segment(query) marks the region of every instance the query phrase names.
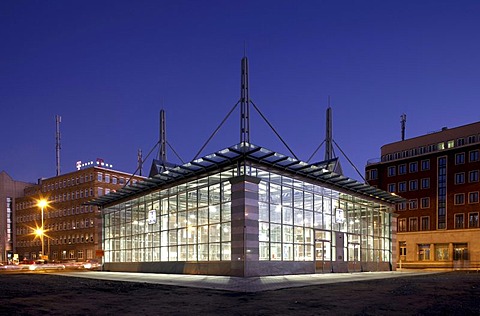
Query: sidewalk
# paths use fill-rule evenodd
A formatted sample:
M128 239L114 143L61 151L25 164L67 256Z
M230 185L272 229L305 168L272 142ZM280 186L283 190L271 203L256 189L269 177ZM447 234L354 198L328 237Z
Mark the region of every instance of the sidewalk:
M62 272L53 274L69 277L89 278L114 281L135 282L159 284L177 286L212 289L239 292L257 292L287 288L299 287L342 282L350 282L403 277L421 275L440 273L445 271L404 270L400 271L373 272L343 273L315 274L253 277L246 278L222 276L190 275L174 274L139 273L123 272L90 271L84 272Z

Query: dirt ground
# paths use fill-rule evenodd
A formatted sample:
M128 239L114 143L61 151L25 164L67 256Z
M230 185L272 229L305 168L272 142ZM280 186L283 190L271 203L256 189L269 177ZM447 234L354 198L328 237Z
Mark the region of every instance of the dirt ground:
M480 272L453 272L367 281L330 284L277 290L255 293L241 293L141 283L118 282L60 276L47 273L16 273L0 274L0 315L170 315L359 315L480 315Z

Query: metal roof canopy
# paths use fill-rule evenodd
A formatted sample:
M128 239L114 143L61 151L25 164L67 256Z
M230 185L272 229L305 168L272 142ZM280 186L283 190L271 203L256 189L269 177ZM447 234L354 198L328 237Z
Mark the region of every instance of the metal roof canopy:
M389 203L405 202L404 198L357 181L352 179L330 171L317 165L307 163L264 148L249 143L243 142L185 164L171 168L159 174L118 190L109 194L99 197L87 203L103 207L128 198L157 190L170 185L180 180L194 179L205 174L231 165L242 160L253 162L260 166L264 165L271 170L277 170L284 173L314 181L329 185L332 188L336 188L350 193L380 200Z

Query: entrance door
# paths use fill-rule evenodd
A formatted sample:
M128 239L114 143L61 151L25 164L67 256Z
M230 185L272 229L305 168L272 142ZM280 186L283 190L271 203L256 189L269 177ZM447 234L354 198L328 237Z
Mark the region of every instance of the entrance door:
M329 238L330 232L316 230L315 233L315 258L316 270L318 273L327 272L331 272L331 261L332 255L331 242Z

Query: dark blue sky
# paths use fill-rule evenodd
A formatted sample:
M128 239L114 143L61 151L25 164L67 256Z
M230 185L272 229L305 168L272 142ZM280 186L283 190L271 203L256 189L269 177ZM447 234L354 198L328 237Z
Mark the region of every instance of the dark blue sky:
M0 170L5 170L16 180L31 181L55 175L55 114L62 115L62 140L61 161L62 173L73 171L77 160L87 161L102 158L120 171L135 172L137 150L142 149L145 156L158 140L159 110L166 109L168 140L185 161L190 161L239 98L240 62L246 41L250 67L250 96L300 159L307 160L325 137L325 112L329 94L333 111L334 139L362 173L368 159L379 157L381 145L400 140L400 114L407 113L407 138L442 129L479 121L480 79L480 1L140 1L0 1L0 87L1 139ZM252 108L251 142L288 155L287 150ZM239 114L238 109L201 154L208 154L239 142ZM346 160L341 157L346 175L359 179ZM323 147L314 160L323 160ZM167 155L175 162L179 162L171 151ZM148 172L151 157L143 171Z

